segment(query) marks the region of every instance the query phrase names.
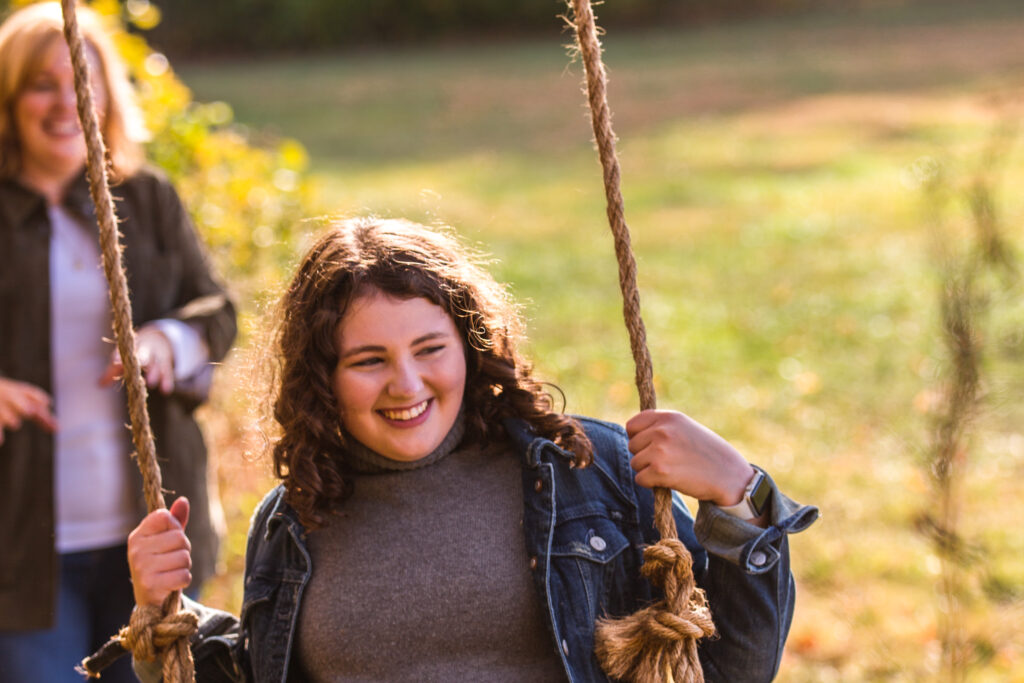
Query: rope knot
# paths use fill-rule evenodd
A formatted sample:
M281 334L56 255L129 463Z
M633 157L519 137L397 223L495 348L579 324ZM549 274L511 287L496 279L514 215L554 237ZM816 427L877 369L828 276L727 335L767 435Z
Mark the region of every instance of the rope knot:
M642 573L652 584L664 586L668 591L670 582L674 586L680 580L692 574L692 558L685 546L678 538L663 538L658 543L648 546L644 552L644 562L642 568Z
M162 660L163 680L169 683L193 680L192 670L193 666L189 646L189 639L198 629L198 616L193 612L175 610L178 592L169 595L161 607L149 605L137 606L130 617L129 625L121 629L117 637L124 649L130 651L136 659L147 661Z
M698 587L692 574L692 557L683 543L677 538L668 537L645 549L642 572L651 584L663 588L665 597L660 601L620 619L602 619L595 632L596 652L606 672L613 677L629 681L652 682L656 681L695 682L704 680L697 657L696 644L699 639L714 635L715 628L704 592Z
M645 624L648 635L653 639L665 641L665 646L673 642L684 642L711 636L715 634L715 627L710 615L710 611L706 606L690 605L683 613L675 613L668 611L653 611L646 615Z
M198 629L198 616L190 611L178 611L169 614L165 612L166 602L163 608L150 605L137 606L130 617L129 625L121 629L118 636L124 648L132 653L135 658L147 661L153 661L181 639L188 640Z

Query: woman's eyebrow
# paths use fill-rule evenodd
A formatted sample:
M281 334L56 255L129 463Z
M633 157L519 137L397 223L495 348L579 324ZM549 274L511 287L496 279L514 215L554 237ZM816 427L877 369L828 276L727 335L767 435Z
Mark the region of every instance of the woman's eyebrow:
M438 339L442 339L450 337L450 333L441 331L435 331L420 336L413 340L412 345L417 345L430 340Z
M342 359L362 353L371 352L381 353L386 351L385 347L378 345L364 345L343 351L340 355Z
M379 353L387 352L385 346L373 344L367 344L345 350L340 354L340 358L344 359L350 356L368 352ZM414 339L410 345L413 346L421 344L428 341L439 339L446 339L450 337L450 333L441 331L435 331L420 336Z

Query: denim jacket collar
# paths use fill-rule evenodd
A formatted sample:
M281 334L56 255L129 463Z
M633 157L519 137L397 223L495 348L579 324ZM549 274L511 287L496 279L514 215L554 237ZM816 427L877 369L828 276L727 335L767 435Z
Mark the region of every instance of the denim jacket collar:
M525 421L517 418L506 418L503 423L507 432L518 450L523 454L524 467L535 469L545 460L545 454L550 459L561 460L573 467L574 454L558 446L546 437L538 436L531 426ZM613 489L620 500L628 505L635 506L635 498L627 490L628 483L632 481L632 475L628 468L622 469L622 459L609 460L595 457L587 467L595 468L601 475L605 483ZM586 417L587 422L600 424L610 428L614 431L621 430L620 426ZM595 451L605 444L593 443Z
M276 495L268 516L263 536L265 540L269 539L274 532L281 524L285 524L293 535L297 533L300 537L304 537L305 533L305 529L299 521L297 512L289 505L285 502L285 498L283 486L279 486L279 495Z

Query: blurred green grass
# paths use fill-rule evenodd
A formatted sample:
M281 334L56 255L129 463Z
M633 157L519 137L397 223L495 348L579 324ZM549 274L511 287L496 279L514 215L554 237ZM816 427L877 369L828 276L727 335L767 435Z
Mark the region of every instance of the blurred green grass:
M930 505L924 460L929 421L945 364L938 331L939 248L962 249L970 224L965 190L983 168L982 153L999 123L1019 118L1024 79L1024 10L1018 3L984 2L845 11L688 30L670 29L606 36L611 103L620 145L626 213L632 231L660 405L684 410L733 441L751 460L769 468L792 497L821 506L822 522L791 542L800 599L779 681L917 681L937 676L937 557L913 528L913 519ZM226 100L247 126L296 137L308 145L325 213L376 213L450 224L494 257L496 273L523 302L537 369L565 390L567 410L622 421L638 404L597 163L580 88L581 66L567 57L556 23L550 40L180 65L178 71L200 100ZM971 681L1024 681L1024 539L1012 522L1024 512L1019 481L1024 473L1024 372L1024 309L1018 289L995 300L984 323L986 407L972 434L963 518L964 533L981 548L981 560L972 568L965 626L975 646ZM231 532L226 561L231 574L207 588L211 601L236 609L246 521L267 470L239 457L238 431L224 425L245 420L208 414L208 425L221 456L221 486ZM996 199L1002 223L1019 250L1024 203L1017 191L1024 179L1020 142L1002 148ZM943 169L952 199L942 208L927 205L920 170L937 164ZM240 398L221 401L241 417Z

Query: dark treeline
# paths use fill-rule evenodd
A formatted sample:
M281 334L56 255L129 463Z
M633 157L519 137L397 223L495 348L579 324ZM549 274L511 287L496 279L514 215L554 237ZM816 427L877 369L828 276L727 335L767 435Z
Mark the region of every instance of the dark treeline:
M499 36L555 35L565 26L558 16L568 13L567 0L150 0L163 16L157 25L146 31L147 41L173 59L221 55L248 55L267 53L325 51L384 44L490 40ZM956 5L954 0L593 0L599 24L606 29L671 25L690 26L768 15L817 10L855 12L862 8L911 4ZM4 16L14 0L0 0L0 17ZM146 0L135 0L134 11L149 4ZM128 17L131 3L121 0Z
M149 41L173 57L218 54L341 49L375 44L479 39L508 34L520 35L557 33L563 25L558 16L567 13L565 0L215 0L155 0L164 18L148 35ZM810 0L609 0L595 7L600 23L607 28L675 23L700 23L776 11L790 11L820 4Z

